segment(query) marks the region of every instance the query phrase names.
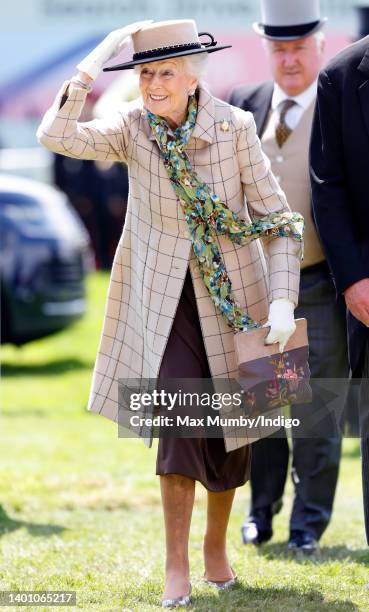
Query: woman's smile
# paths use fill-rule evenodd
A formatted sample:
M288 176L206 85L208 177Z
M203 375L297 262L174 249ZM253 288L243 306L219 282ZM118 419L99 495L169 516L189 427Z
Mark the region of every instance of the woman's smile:
M151 100L156 101L163 101L167 99L169 97L166 95L161 95L150 93L149 92L149 96Z

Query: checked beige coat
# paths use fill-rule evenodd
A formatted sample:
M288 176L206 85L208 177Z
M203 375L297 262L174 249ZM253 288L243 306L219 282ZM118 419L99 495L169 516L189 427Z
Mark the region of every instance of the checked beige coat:
M50 150L71 157L94 160L112 160L128 164L130 189L125 224L113 263L101 338L94 370L88 409L114 421L118 421L118 378L156 378L172 325L188 265L191 272L205 346L212 376L224 378L237 377L232 330L228 327L210 299L199 273L182 209L171 186L156 143L146 119L142 104L139 100L113 116L84 123L78 121L88 92L72 84L67 98L60 109L62 97L68 85L66 81L60 90L53 105L46 113L37 132L39 141ZM193 167L230 209L248 220L289 209L286 199L270 169L270 162L262 152L252 114L231 106L215 98L205 89L200 86L198 118L187 151ZM278 298L287 298L297 304L300 266L300 243L291 238L279 237L257 240L245 246L238 246L225 237L218 237L218 243L237 299L253 319L266 322L269 301ZM243 446L248 439L233 437L226 441L227 450Z

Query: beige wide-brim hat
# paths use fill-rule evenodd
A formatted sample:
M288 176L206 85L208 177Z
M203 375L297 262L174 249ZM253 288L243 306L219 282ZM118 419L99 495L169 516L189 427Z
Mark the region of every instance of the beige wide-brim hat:
M231 45L218 46L218 44L210 33L206 32L198 33L196 24L194 20L172 20L152 23L132 35L134 53L131 61L116 65L104 68L105 72L110 71L130 69L137 65L150 62L159 61L176 57L198 54L199 53L210 53L231 47ZM201 42L200 37L205 35L208 36L210 40L206 42Z
M254 31L265 38L272 40L295 40L309 36L318 31L323 27L328 18L321 18L320 13L320 0L261 0L261 11L262 21L253 24Z

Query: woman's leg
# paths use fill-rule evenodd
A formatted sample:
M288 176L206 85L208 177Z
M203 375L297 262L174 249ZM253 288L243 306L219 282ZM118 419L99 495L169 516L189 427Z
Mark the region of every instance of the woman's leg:
M235 489L230 489L223 492L214 492L208 491L207 520L207 525L203 549L204 553L205 573L205 579L216 581L227 581L233 577L226 550L226 536L229 518L235 493Z
M161 493L163 506L166 538L166 570L165 591L162 599L171 599L189 594L189 568L188 545L190 526L195 494L195 481L185 476L174 474L160 476Z

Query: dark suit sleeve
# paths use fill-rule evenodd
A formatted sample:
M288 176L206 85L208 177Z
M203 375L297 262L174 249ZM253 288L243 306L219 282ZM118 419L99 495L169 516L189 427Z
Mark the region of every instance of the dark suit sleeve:
M330 266L333 273L337 294L340 294L357 281L367 277L355 233L354 222L350 208L350 199L345 174L345 167L341 123L341 112L340 96L337 86L333 85L329 75L323 71L319 76L317 101L312 129L310 149L310 168L314 215L319 234Z
M229 97L228 103L232 105L232 106L241 107L242 105L242 96L241 96L238 88L234 89L233 89Z

